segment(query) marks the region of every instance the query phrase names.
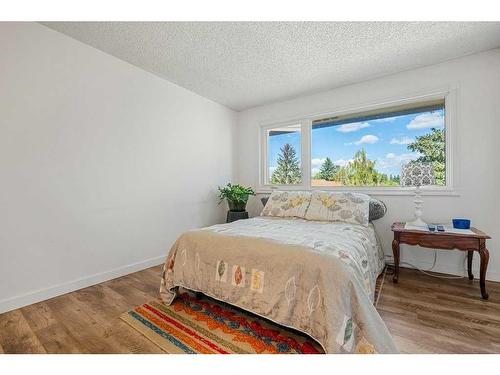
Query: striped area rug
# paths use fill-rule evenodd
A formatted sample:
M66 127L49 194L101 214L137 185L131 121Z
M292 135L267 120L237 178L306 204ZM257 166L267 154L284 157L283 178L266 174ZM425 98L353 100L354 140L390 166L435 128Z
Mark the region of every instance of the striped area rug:
M311 338L297 331L283 327L253 314L203 295L184 291L175 300L169 307L159 300L155 300L140 306L121 315L121 319L138 331L168 353L176 353L205 354L254 353L271 354L275 353L292 354L316 354L324 352L320 345ZM377 281L375 303L377 303L385 274L385 271Z

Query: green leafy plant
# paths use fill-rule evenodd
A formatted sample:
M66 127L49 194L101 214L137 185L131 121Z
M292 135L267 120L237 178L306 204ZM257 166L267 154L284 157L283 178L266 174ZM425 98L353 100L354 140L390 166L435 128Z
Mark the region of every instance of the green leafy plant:
M227 200L229 207L230 211L245 211L247 202L250 196L254 196L255 194L254 190L250 187L245 187L241 185L228 183L225 187L221 188L220 186L218 187L219 193L219 204L226 200Z

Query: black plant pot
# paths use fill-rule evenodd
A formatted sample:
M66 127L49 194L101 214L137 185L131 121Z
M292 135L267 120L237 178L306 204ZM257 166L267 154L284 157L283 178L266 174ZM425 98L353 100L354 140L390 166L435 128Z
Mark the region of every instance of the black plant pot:
M229 201L228 199L228 204L230 212L231 211L238 212L242 212L246 210L246 207L247 201L241 202L243 201Z
M243 219L248 219L249 217L248 212L246 211L229 211L227 212L226 223L228 223Z

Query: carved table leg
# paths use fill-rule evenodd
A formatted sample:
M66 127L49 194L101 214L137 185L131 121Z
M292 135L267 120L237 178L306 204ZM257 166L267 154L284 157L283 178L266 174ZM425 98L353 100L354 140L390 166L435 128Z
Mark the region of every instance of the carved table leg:
M398 282L399 271L400 253L400 247L398 239L394 239L392 243L393 254L394 262L394 271L393 282L396 283Z
M485 278L488 264L489 260L489 253L488 251L485 247L480 250L480 282L481 294L483 299L488 299L489 295L486 291Z
M473 280L474 278L473 274L472 273L472 264L474 251L470 251L472 250L468 251L467 268L468 272L468 276L469 280Z

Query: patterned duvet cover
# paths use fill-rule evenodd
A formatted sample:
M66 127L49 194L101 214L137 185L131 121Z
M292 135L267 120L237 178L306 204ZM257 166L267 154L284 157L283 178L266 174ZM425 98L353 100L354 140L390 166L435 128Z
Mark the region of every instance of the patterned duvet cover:
M397 349L384 323L373 305L376 278L384 267L384 257L371 224L367 227L361 225L335 222L323 222L284 218L258 217L186 232L174 244L167 258L161 282L160 293L165 303L170 304L174 299L179 287L202 292L211 297L239 307L283 325L304 332L319 342L327 353L396 353Z

